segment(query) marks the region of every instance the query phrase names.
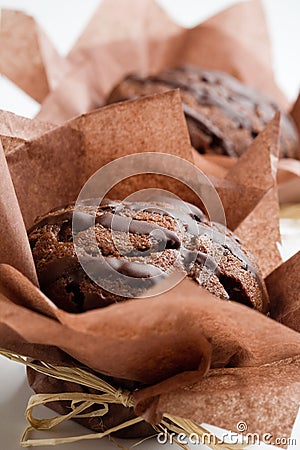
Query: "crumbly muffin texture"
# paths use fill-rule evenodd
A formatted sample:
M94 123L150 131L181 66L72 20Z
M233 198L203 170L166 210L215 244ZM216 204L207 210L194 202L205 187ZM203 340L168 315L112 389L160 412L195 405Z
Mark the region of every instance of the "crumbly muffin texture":
M220 224L209 222L201 210L193 205L175 201L169 202L162 201L141 203L131 202L107 201L96 207L96 215L90 205L85 205L75 212L73 204L54 210L39 218L28 232L31 247L42 291L59 307L69 312L78 313L95 308L99 308L134 297L143 295L155 284L159 283L175 270L183 272L195 282L220 298L239 302L266 313L268 309L268 298L263 280L251 253L243 246L237 236ZM78 260L78 254L93 267L96 267L93 281L84 271ZM72 232L72 221L74 213L77 219L74 239ZM73 238L76 244L76 253Z
M260 92L240 82L233 77L225 73L191 66L184 66L165 70L153 76L143 77L136 74L129 75L114 88L107 99L107 103L112 103L152 94L164 92L171 89L180 88L184 112L186 117L192 144L200 153L208 153L228 155L234 157L239 157L274 116L275 112L280 109L278 105ZM281 112L280 157L299 158L299 144L298 133L291 117L282 111Z

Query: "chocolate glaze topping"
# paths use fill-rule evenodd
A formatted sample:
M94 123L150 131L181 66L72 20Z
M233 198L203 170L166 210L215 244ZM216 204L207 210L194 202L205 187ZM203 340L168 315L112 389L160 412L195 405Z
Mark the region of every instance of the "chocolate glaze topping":
M132 218L119 215L113 214L109 212L105 212L100 216L96 218L96 222L102 225L103 227L108 228L114 231L127 232L135 234L144 235L150 234L157 231L161 231L166 239L166 248L172 248L176 249L180 248L181 243L177 235L173 232L169 230L158 225L139 220L132 219Z
M73 312L79 312L88 308L105 306L110 303L139 295L164 278L174 269L183 270L193 279L221 298L228 299L239 294L239 301L262 311L267 310L267 298L264 286L257 268L250 253L243 247L233 233L220 225L210 223L200 209L192 205L182 203L181 209L178 201L168 199L166 203L161 202L107 202L95 209L87 205L82 206L74 212L74 205L54 210L39 219L29 231L29 237L42 289L62 307ZM77 225L73 230L75 242L79 249L80 255L94 280L105 280L105 290L89 279L81 267L75 252L72 233L72 222ZM111 294L109 287L120 283L120 295ZM96 237L96 246L91 244L91 236Z

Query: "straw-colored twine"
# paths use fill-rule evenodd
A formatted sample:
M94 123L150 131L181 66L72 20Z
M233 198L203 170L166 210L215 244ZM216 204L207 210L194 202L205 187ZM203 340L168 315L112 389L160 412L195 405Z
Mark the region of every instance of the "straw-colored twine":
M71 419L94 417L101 417L109 412L109 404L119 404L125 407L133 407L134 403L131 392L123 389L117 389L97 376L77 367L69 367L57 366L40 361L36 363L31 362L24 356L0 349L0 354L12 361L21 363L39 372L51 377L81 385L98 390L101 394L70 393L48 394L35 394L30 397L25 413L29 425L22 435L20 443L21 447L55 445L86 440L100 439L106 436L110 437L113 442L116 442L110 435L115 432L143 421L143 417L137 417L100 433L92 433L76 436L57 438L29 439L30 432L34 430L46 431L52 429L58 425ZM156 433L178 434L182 433L186 436L198 436L200 442L204 443L213 450L243 450L247 444L224 444L220 439L198 424L190 420L164 413L162 422L157 426L153 427ZM71 401L71 411L67 414L50 418L38 419L33 416L33 408L55 401ZM99 409L92 412L84 413L89 407L99 404ZM173 439L181 448L189 450L187 446ZM123 446L117 443L117 447L127 450ZM135 446L145 441L144 439L133 446Z

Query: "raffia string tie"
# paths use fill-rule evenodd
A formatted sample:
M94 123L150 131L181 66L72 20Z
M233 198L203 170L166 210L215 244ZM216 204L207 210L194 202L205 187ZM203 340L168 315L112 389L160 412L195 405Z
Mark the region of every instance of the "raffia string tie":
M143 417L137 417L100 433L91 433L77 436L37 439L30 439L30 434L33 430L48 431L71 419L94 417L101 417L109 412L109 404L121 404L125 407L134 407L134 401L130 391L114 387L97 376L77 367L67 367L57 366L40 361L36 363L30 361L24 356L0 349L0 354L12 361L21 363L41 373L54 378L75 383L92 388L100 392L99 394L72 393L44 394L35 394L30 397L25 413L26 420L29 424L22 436L20 443L21 447L52 445L77 442L78 441L99 439L143 421ZM213 450L243 450L247 444L226 444L200 425L190 420L167 414L164 414L162 422L153 429L157 432L176 433L183 433L187 436L193 434L198 436L200 440ZM56 401L71 401L71 409L68 414L39 419L33 416L33 411L35 407ZM96 405L100 407L94 411L86 412L90 407ZM182 448L188 450L187 446L173 439ZM125 448L118 444L120 448Z

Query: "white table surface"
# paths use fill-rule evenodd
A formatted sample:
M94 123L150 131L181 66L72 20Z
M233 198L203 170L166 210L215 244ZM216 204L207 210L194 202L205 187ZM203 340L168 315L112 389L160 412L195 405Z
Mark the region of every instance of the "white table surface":
M274 66L278 83L291 101L296 97L300 86L299 44L300 40L300 0L263 0L267 15L273 48ZM37 19L62 54L67 53L99 3L99 0L0 0L0 5L5 8L11 8L22 9ZM26 425L23 413L28 399L32 392L26 382L24 367L0 357L0 450L17 450L19 439ZM157 0L169 13L176 21L185 26L192 26L224 7L235 2L231 0L211 0L206 2L198 0ZM39 105L5 78L1 76L0 83L0 109L6 109L28 117L33 117L38 110ZM284 220L282 227L284 241L282 252L284 259L296 252L300 247L300 223L293 223ZM65 449L76 450L112 449L116 447L107 440L70 444L66 445ZM300 415L293 435L298 441L296 446L290 446L290 450L298 450L300 446ZM147 441L140 446L141 450L159 449L163 447L154 441ZM86 433L85 429L75 424L70 424L67 432ZM275 448L261 445L250 447L254 449ZM124 446L129 447L133 442L123 442ZM175 447L164 444L163 448L170 449ZM54 447L43 447L48 450Z

